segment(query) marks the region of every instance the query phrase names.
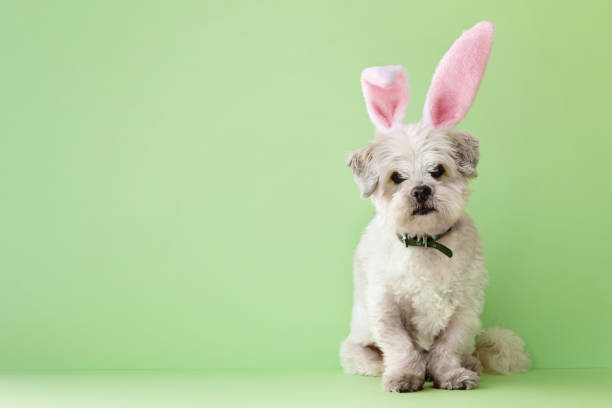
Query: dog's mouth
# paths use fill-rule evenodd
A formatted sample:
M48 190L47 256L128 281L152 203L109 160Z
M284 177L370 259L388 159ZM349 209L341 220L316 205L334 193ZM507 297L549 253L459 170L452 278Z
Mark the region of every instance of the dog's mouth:
M436 211L435 208L429 207L418 207L413 211L412 215L425 215L430 213Z

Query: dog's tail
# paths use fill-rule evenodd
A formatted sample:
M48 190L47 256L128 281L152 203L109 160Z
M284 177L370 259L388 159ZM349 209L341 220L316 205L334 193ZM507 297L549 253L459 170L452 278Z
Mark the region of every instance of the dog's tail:
M479 334L476 338L476 347L475 354L481 363L485 372L504 374L510 374L528 371L532 363L524 349L524 342L519 336L510 330L499 327L492 327Z

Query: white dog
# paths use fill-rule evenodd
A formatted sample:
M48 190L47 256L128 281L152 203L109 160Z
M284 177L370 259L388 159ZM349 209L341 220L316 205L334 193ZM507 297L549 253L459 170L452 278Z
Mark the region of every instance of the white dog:
M477 93L491 50L494 28L491 23L481 22L463 34L442 59L434 75L426 100L422 121L415 124L402 124L409 96L406 72L401 66L372 67L363 71L361 80L368 113L377 130L375 138L368 146L351 154L348 162L363 197L370 197L378 213L366 229L357 248L354 260L354 300L350 334L341 346L341 362L346 372L364 375L383 375L383 389L394 392L409 392L422 389L426 380L432 380L435 387L446 389L471 389L477 385L481 369L505 374L528 370L530 364L521 339L509 330L494 328L481 333L480 317L488 275L484 263L480 238L470 218L463 209L469 195L468 179L476 176L476 167L479 159L478 140L469 134L451 129L465 116Z

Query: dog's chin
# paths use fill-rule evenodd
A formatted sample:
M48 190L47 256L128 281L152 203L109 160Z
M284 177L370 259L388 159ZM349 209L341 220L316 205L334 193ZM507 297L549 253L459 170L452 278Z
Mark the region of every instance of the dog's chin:
M399 210L391 220L393 226L396 231L405 232L415 235L435 235L446 231L457 220L453 217L449 217L449 214L443 209L433 206L415 206L411 208L405 208L400 214Z

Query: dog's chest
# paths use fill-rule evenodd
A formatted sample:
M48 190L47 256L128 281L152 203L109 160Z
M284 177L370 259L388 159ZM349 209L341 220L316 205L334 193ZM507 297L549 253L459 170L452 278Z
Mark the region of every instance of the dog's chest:
M412 264L398 281L395 290L398 301L406 317L414 330L415 340L424 350L429 350L437 335L445 329L454 313L459 302L458 298L461 291L457 286L459 282L452 278L446 278L438 273L422 273L428 270L415 270L418 265Z
M435 285L430 282L417 281L411 284L409 296L404 300L408 303L404 306L410 309L408 316L416 332L416 341L423 349L428 350L431 346L436 336L446 328L455 310L457 302L456 302L453 288L449 285Z

